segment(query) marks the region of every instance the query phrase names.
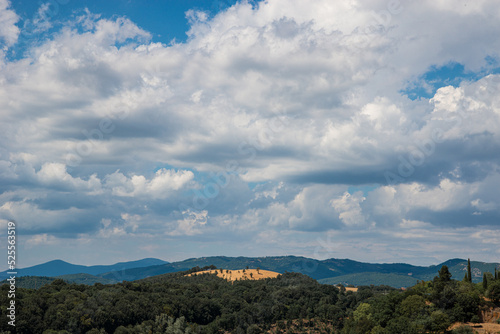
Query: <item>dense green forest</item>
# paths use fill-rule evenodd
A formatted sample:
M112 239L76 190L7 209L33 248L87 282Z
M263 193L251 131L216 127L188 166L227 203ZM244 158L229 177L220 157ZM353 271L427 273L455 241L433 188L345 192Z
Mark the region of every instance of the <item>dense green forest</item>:
M416 284L419 280L413 277L406 275L407 276L390 273L365 272L363 273L358 273L346 275L323 279L317 281L323 284L331 284L335 285L339 284L360 286L367 285L388 285L394 287L410 287Z
M471 283L467 276L461 281L453 280L447 267L443 266L434 280L419 283L404 292L387 286L362 286L356 293L330 285L322 284L307 276L297 273L285 273L274 279L229 282L209 274L185 277L186 272L164 275L134 282L126 282L110 285L96 284L92 286L67 283L60 278L38 289L16 289L17 314L16 319L16 333L115 333L119 334L136 333L303 333L309 330L315 333L406 333L442 333L454 322L480 322L480 310L490 308L500 301L500 281L490 274L485 276L485 283ZM2 285L0 296L2 319L6 319L8 285ZM13 329L3 320L0 324L0 331L6 332ZM465 327L454 331L458 333L470 332ZM485 301L483 294L492 299Z
M69 274L55 277L37 276L24 276L16 278L16 287L21 288L36 289L41 287L47 284L49 284L57 279L61 279L68 283L84 284L88 285L92 285L96 283L107 284L112 284L118 282L114 281L100 277L95 276L88 274ZM6 284L9 282L7 280L3 280L0 284Z

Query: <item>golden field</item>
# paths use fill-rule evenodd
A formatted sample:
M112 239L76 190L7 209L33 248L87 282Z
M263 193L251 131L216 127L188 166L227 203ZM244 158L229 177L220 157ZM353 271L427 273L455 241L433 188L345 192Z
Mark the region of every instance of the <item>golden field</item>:
M233 270L219 269L214 270L210 270L202 271L192 273L185 276L191 276L205 274L215 274L220 277L229 281L244 280L256 280L268 278L277 278L280 274L276 272L266 270L248 269Z

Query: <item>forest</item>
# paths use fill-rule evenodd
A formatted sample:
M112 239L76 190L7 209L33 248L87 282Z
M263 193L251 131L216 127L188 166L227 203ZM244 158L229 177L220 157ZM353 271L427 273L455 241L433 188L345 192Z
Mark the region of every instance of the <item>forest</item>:
M485 273L482 283L472 283L467 273L462 281L454 280L446 266L442 267L436 277L430 281L421 281L411 288L405 290L382 286L362 286L357 292L347 291L344 287L322 284L303 274L286 272L274 279L229 281L207 274L185 277L190 273L215 267L194 268L190 271L161 275L137 281L105 285L98 283L93 285L71 284L59 279L37 289L18 288L16 292L17 313L15 331L5 320L0 323L0 333L86 334L109 333L121 334L164 333L355 333L363 334L400 333L445 333L453 323L481 322L481 311L491 309L500 303L500 280L497 274ZM6 319L8 285L2 285L0 296L2 319ZM452 333L473 333L470 327L460 326Z

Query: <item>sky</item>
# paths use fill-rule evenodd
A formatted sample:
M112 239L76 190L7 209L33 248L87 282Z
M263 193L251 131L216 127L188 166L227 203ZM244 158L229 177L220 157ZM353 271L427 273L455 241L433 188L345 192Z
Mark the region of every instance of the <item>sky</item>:
M18 268L58 259L83 265L107 264L150 257L171 261L208 256L261 256L294 255L319 259L348 258L360 261L428 265L459 257L488 262L500 262L500 2L493 0L375 0L371 1L293 0L242 1L210 0L157 0L147 1L53 0L48 1L0 0L0 246L6 251L8 221L16 221Z

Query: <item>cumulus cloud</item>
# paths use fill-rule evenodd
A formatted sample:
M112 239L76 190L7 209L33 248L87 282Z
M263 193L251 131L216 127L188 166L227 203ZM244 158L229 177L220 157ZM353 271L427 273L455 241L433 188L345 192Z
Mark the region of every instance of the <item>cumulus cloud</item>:
M178 221L177 227L172 231L167 232L168 235L173 236L191 236L203 233L202 232L201 228L207 223L208 215L208 210L196 211L186 210L182 212L184 218Z
M332 200L331 203L332 205L339 214L339 217L345 225L351 226L356 225L364 225L365 221L360 204L365 200L360 191L352 195L347 192L345 192L342 197Z
M18 15L10 8L10 0L0 0L0 42L3 42L3 51L7 48L16 43L17 40L20 33L19 29L16 25L19 19Z
M147 180L143 175L133 175L129 178L118 171L107 176L106 181L106 186L112 189L112 195L133 197L138 196L149 196L153 198L166 198L172 191L182 189L188 182L192 180L194 175L191 171L175 171L162 168L156 172L154 176L151 180Z
M26 248L29 249L42 245L53 245L57 243L57 238L51 235L45 233L43 234L38 234L33 236L27 240L26 241Z
M61 187L71 191L83 191L98 192L101 187L101 181L97 178L96 174L91 175L87 181L85 181L80 178L74 178L69 174L67 172L65 165L60 163L45 163L36 174L37 179L43 186L50 187Z
M106 19L87 11L29 50L25 58L3 63L0 75L0 145L1 213L20 220L39 220L26 230L41 235L62 234L75 238L95 235L114 238L136 235L152 235L224 238L247 235L250 241L266 232L270 240L278 240L277 232L298 236L333 231L339 241L362 229L366 249L382 255L397 238L412 239L416 250L427 230L446 235L448 228L482 227L492 230L500 215L495 195L499 183L500 121L500 74L494 74L491 64L498 60L500 3L485 0L463 6L450 1L395 2L373 1L368 4L349 2L272 0L252 5L243 1L213 16L192 10L186 14L191 24L188 42L169 45L151 42L151 34L124 17ZM424 80L426 71L452 62L461 63L467 71L478 73L475 79L437 88ZM9 47L17 40L16 16L6 1L0 2L1 37ZM403 91L410 85L423 87L432 98L409 99ZM231 179L228 184L212 176L223 172ZM308 237L309 249L315 249L315 237ZM373 188L352 191L351 185ZM463 237L456 235L447 238L450 243ZM202 207L192 204L197 198Z

